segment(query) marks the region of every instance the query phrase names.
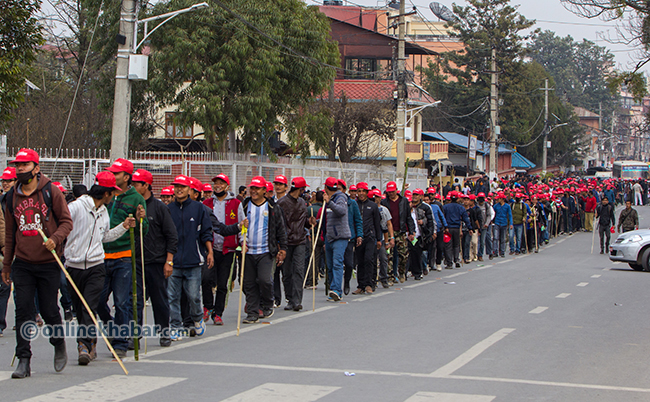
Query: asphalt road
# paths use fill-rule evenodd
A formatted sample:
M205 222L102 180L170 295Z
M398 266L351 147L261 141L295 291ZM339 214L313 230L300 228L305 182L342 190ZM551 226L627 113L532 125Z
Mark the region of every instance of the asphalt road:
M410 281L389 289L380 289L372 296L349 296L335 304L326 301L321 285L316 294L316 312L311 312L312 292L305 292L304 304L309 310L296 313L278 309L266 322L243 327L240 336L236 336L236 293L231 296L222 327L209 325L205 336L175 342L170 348L160 348L155 341L149 342L148 354L135 363L131 351L125 363L131 375L125 376L104 345L98 346L99 358L86 367L77 366L74 340L68 340L69 364L63 373L55 373L52 366L53 349L44 338L33 342L32 377L24 380L9 380L15 342L10 329L0 341L0 393L3 401L122 401L137 397L138 401L200 400L253 402L334 401L338 400L414 402L563 401L650 401L650 376L649 273L634 271L624 264L610 262L606 255L590 254L591 233L579 233L554 239L537 254L470 264L459 269L431 273L420 282ZM640 207L641 227L648 227L650 208ZM8 322L13 326L13 305L9 305Z

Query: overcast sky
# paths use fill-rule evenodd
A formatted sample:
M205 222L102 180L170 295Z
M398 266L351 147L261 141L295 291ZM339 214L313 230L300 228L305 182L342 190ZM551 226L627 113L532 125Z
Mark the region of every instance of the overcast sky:
M565 9L559 0L514 0L510 4L519 6L518 11L527 18L536 20L539 28L553 31L560 36L570 35L577 40L587 39L593 41L600 46L606 47L614 53L618 69L624 69L628 68L635 50L626 46L609 44L598 33L616 37L615 23L608 23L598 19L588 19L582 18ZM407 10L415 5L425 17L431 20L438 20L429 9L430 0L406 0ZM349 5L357 4L368 6L386 5L386 0L353 0ZM437 2L451 8L452 0L438 0ZM321 3L322 0L306 0L307 4ZM455 4L466 5L463 0L455 0Z

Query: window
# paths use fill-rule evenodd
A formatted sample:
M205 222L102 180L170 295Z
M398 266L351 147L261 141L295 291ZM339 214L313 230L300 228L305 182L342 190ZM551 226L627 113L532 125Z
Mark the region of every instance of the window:
M166 137L171 138L191 138L193 135L193 127L185 128L184 130L179 126L177 124L174 119L177 113L174 112L165 112L165 127Z
M391 59L359 58L346 58L345 63L345 78L350 79L389 79L391 75Z

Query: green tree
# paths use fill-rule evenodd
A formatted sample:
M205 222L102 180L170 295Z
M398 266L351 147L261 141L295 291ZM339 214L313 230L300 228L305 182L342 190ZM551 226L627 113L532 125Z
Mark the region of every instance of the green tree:
M25 83L31 63L35 60L37 46L41 44L43 40L41 28L35 15L40 8L40 0L1 0L0 5L0 52L0 127L12 118L12 112L24 98L25 88Z
M210 2L212 9L193 13L191 18L179 17L166 24L164 33L151 36L150 90L162 104L178 106L177 122L186 127L195 123L203 127L208 140L218 146L230 131L237 131L246 149L258 150L264 141L259 133L270 133L280 127L287 129L292 147L304 155L309 153L309 136L322 143L328 132L327 119L308 112L310 103L330 86L334 76L334 69L328 66L340 64L338 47L329 37L330 21L314 7L307 7L301 0L277 0L272 2L257 0L230 0L224 2L235 14L225 10L216 2ZM192 2L185 0L171 0L153 8L153 14L188 7Z

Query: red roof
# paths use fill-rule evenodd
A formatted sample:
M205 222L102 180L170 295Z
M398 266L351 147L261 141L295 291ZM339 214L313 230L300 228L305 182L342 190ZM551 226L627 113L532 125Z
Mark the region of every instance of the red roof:
M383 80L376 81L372 80L352 80L344 79L342 80L335 80L334 85L334 97L339 100L344 93L349 100L392 100L394 91L398 89L395 81ZM415 87L409 85L408 90L409 100L425 103L431 103L435 100ZM325 93L322 97L327 98L329 94Z

